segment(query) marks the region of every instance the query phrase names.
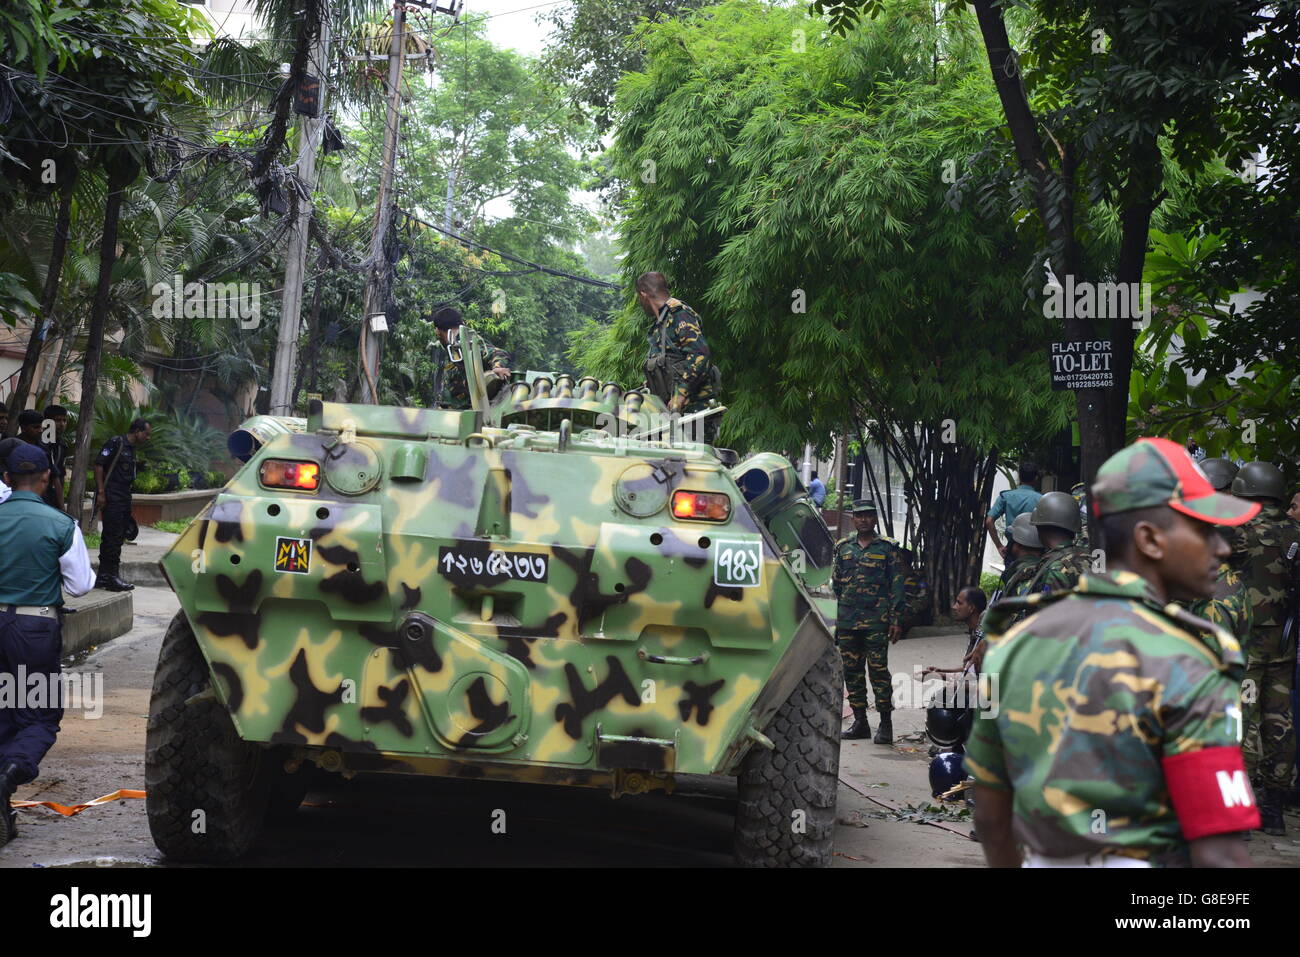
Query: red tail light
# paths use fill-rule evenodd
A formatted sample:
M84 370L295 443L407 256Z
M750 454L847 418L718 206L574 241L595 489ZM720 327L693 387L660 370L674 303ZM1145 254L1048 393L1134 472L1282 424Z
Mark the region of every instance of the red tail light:
M313 462L298 462L269 459L262 463L259 474L262 485L269 488L282 488L309 491L317 490L320 482L319 465Z
M725 494L685 491L678 491L673 494L671 503L672 513L675 518L685 520L717 521L722 522L729 520L731 508L730 498Z

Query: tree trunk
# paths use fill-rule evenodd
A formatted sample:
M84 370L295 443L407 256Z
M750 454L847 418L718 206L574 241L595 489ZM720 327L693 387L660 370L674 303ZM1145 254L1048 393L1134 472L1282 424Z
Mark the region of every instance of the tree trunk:
M83 364L82 387L78 418L71 484L66 508L79 521L86 484L86 471L90 461L95 399L97 392L97 379L103 347L103 341L109 303L113 265L115 261L119 220L124 193L138 174L139 166L132 158L120 157L110 164L104 221L101 239L101 253L97 289L91 313ZM86 532L93 528L94 514L82 526Z
M76 178L75 168L62 182L53 240L39 316L35 318L26 348L19 379L9 404L10 421L16 423L18 414L24 409L44 344L46 327L51 331L55 328L55 309L70 230L71 207Z

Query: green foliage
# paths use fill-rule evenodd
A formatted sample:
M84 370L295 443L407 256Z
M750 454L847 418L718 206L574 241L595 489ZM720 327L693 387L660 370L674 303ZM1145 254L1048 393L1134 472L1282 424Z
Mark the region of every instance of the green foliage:
M984 592L986 597L990 597L1003 586L1000 577L996 574L988 572L982 572L979 581L979 586Z
M134 493L145 494L158 494L164 490L164 480L154 471L143 471L138 473L133 482L132 489Z
M225 442L222 433L198 419L177 411L165 411L152 406L138 407L130 398L106 393L97 397L92 436L92 452L96 453L113 436L126 434L134 418L145 418L151 425L151 440L135 450L141 471L157 471L170 467L183 470L204 469L214 460L224 456Z
M980 130L997 124L997 106L968 21L935 27L924 3L907 3L847 39L834 37L797 11L732 1L648 30L646 73L626 75L619 85L615 168L631 184L622 233L624 283L648 268L666 272L674 294L696 306L724 379L723 441L735 447L792 448L870 420L938 423L951 417L961 441L988 448L1009 435L1048 436L1067 424L1065 397L1050 393L1040 348L1046 320L1025 301L1019 282L1028 251L1011 225L951 204L944 172L982 145ZM640 382L647 317L630 304L601 335L592 328L573 338L575 362L604 377ZM933 54L938 42L948 54L936 68Z
M161 531L177 534L184 532L187 527L191 524L191 520L161 520L153 524L153 527Z

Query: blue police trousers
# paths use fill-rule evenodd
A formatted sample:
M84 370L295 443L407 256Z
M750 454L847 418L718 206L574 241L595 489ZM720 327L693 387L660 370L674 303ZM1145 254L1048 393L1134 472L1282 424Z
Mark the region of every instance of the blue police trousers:
M60 620L14 614L0 610L0 768L16 763L18 770L17 784L36 778L40 762L55 742L64 712L58 694L62 642ZM44 702L32 694L32 678L45 684ZM56 706L28 707L32 702ZM20 674L27 678L20 687Z

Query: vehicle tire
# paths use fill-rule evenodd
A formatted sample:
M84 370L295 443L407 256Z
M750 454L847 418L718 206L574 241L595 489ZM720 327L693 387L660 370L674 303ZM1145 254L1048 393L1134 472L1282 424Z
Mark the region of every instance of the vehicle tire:
M773 751L756 744L745 757L738 780L738 800L734 831L734 852L737 863L746 867L825 867L831 864L838 783L840 714L843 694L842 670L838 650L830 643L764 730L775 745Z
M266 753L261 746L241 740L226 709L211 691L209 669L183 611L178 613L169 626L162 643L152 693L146 739L145 779L147 816L154 843L167 858L180 861L225 862L242 857L256 841L266 814L271 781Z

